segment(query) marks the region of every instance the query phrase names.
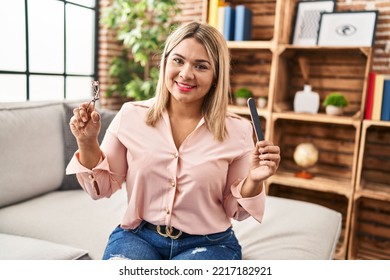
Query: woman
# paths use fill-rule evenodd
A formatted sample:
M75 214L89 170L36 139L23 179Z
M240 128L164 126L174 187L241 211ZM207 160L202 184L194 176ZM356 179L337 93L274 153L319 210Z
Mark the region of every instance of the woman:
M241 259L241 248L232 230L231 219L243 220L251 215L260 222L263 216L265 195L263 181L276 173L280 160L279 148L268 141L253 142L253 130L249 121L227 112L229 85L229 54L227 45L222 35L210 25L192 22L183 25L173 32L167 40L161 60L160 75L155 98L146 101L125 103L112 122L100 148L97 139L100 126L100 116L96 111L87 109L88 102L75 109L70 125L79 147L67 168L67 174L76 173L83 188L94 199L109 197L120 188L125 179L128 196L128 206L121 223L110 236L103 259Z

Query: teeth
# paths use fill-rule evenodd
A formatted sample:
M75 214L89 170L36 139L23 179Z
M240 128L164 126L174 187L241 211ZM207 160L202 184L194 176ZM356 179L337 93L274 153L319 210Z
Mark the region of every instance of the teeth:
M192 88L193 86L186 85L184 84L178 83L179 86L186 88Z

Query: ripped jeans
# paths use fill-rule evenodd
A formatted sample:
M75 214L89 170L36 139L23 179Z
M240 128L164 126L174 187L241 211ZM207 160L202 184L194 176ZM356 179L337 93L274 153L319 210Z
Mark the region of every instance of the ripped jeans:
M113 259L150 260L242 260L241 247L231 227L224 232L207 235L192 235L177 239L173 239L159 235L157 232L144 227L145 222L142 222L139 227L133 230L128 230L122 229L119 225L111 234L103 256L103 260Z

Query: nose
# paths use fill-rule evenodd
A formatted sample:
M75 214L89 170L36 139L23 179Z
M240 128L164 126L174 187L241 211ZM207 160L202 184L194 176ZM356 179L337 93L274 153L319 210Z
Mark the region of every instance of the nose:
M185 64L181 69L179 74L182 79L185 80L189 80L194 79L194 75L193 70L190 64Z

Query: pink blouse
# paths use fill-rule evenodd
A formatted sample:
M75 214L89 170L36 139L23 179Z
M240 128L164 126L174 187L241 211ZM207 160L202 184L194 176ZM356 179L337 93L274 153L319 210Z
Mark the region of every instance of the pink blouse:
M123 181L126 180L128 203L121 225L124 229L134 229L144 220L156 225L169 225L190 234L209 234L224 231L231 226L231 219L243 220L251 215L260 222L263 216L265 197L265 190L255 197L243 198L240 193L243 182L248 174L250 166L250 157L254 144L252 136L253 130L249 120L229 113L226 118L228 137L222 142L215 140L207 128L203 118L194 131L184 140L179 149L176 148L171 131L169 116L166 110L154 128L144 123L146 113L151 104L152 100L126 103L118 113L108 128L101 146L104 158L92 171L79 164L77 151L67 167L67 174L77 173L77 177L84 190L94 199L109 197L122 186Z

